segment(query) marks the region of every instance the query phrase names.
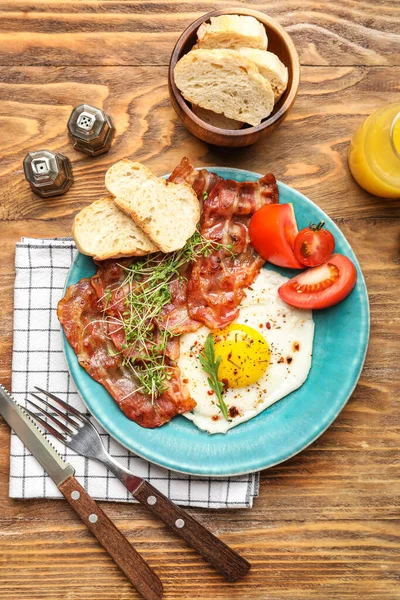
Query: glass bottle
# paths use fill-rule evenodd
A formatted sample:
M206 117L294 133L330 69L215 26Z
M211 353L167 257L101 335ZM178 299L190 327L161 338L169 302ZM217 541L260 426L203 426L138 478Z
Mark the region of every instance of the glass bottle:
M350 170L357 183L367 191L375 195L387 198L400 198L400 103L394 103L383 107L367 117L354 134L350 144L348 160Z

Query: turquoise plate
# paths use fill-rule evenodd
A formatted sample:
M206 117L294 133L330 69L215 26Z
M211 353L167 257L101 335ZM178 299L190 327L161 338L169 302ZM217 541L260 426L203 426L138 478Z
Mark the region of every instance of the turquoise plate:
M302 194L279 182L280 203L293 203L299 230L312 222L325 221L328 228L335 236L336 251L349 257L356 264L358 279L355 289L343 302L331 308L314 312L315 332L312 367L304 385L251 420L238 426L227 433L211 435L199 430L189 421L180 415L159 429L144 429L125 417L106 390L81 368L73 351L64 337L64 348L67 361L73 380L88 409L110 435L131 451L163 467L190 474L210 477L243 474L271 467L295 455L317 439L335 420L354 390L362 369L369 339L369 307L366 287L359 264L349 244L339 229L321 209ZM90 258L78 253L68 275L66 286L74 284L81 278L93 275L96 267ZM225 179L256 181L261 175L243 170L224 168L211 168ZM295 272L277 268L283 275L292 276Z

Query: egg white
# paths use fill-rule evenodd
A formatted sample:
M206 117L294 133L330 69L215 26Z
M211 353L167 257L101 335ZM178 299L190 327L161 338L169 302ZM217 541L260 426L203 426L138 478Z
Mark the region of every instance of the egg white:
M270 350L270 365L258 382L243 388L229 388L223 395L228 408L235 407L240 413L227 422L216 405L218 401L207 383L207 376L201 366L199 358L210 330L204 326L195 332L182 335L180 341L180 356L178 363L182 373L182 377L197 405L193 410L183 415L190 420L198 427L210 433L225 433L230 429L254 417L265 409L301 386L307 378L311 366L314 325L311 311L293 308L282 301L278 294L278 288L288 279L275 272L263 268L254 282L246 291L246 297L241 303L239 316L233 323L248 325L262 334L268 343Z

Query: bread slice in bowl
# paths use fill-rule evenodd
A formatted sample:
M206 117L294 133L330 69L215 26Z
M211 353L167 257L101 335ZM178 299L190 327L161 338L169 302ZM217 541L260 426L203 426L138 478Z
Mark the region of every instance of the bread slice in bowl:
M276 103L287 88L288 82L288 69L281 61L278 56L271 52L257 49L247 48L241 48L237 51L247 58L253 61L259 70L260 74L267 79L271 85L272 90L274 94L274 99Z
M197 47L210 49L217 48L221 48L234 49L244 47L257 48L263 50L267 48L268 42L267 35L264 26L255 18L251 16L233 15L222 15L215 17L211 17L210 23L204 22L199 28L197 32Z
M182 57L175 66L174 73L175 82L185 99L193 104L235 120L245 122L254 126L258 125L272 112L274 104L274 95L269 81L262 76L254 62L234 50L220 49L198 49L190 52Z

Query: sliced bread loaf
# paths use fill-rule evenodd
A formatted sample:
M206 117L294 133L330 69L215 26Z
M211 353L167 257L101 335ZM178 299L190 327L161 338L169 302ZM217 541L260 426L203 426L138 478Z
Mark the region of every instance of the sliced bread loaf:
M129 163L129 161L121 161L112 166L106 176L106 185L109 191L115 196L114 201L117 206L133 219L136 223L162 251L166 253L182 248L191 235L195 232L197 224L200 218L200 209L197 197L192 188L185 183L168 183L162 178L158 178L148 169L138 163Z
M130 217L118 208L111 197L106 197L92 203L84 208L76 215L73 225L72 233L79 251L84 254L91 256L98 260L128 256L140 256L160 250Z
M274 53L252 48L240 48L238 51L244 56L255 63L261 75L266 78L270 82L274 95L275 103L280 98L287 87L288 81L288 70L286 67Z
M182 57L178 62L174 71L175 83L186 100L201 107L226 116L231 119L257 125L272 112L274 104L274 96L270 83L260 73L254 62L234 50L218 49L198 49L190 52Z
M205 122L215 127L223 129L232 130L239 130L243 126L243 122L228 118L223 114L219 114L196 105L192 105L192 111L201 119Z
M215 17L211 17L210 23L203 23L199 28L197 32L198 42L198 48L226 48L231 49L243 47L256 48L263 50L267 48L268 42L267 35L264 26L255 18L251 16L231 15L223 15Z
M116 197L125 187L130 185L132 180L136 182L140 179L145 180L154 176L151 170L144 165L138 162L134 162L128 159L122 159L110 167L106 173L105 180L105 185L109 193Z

